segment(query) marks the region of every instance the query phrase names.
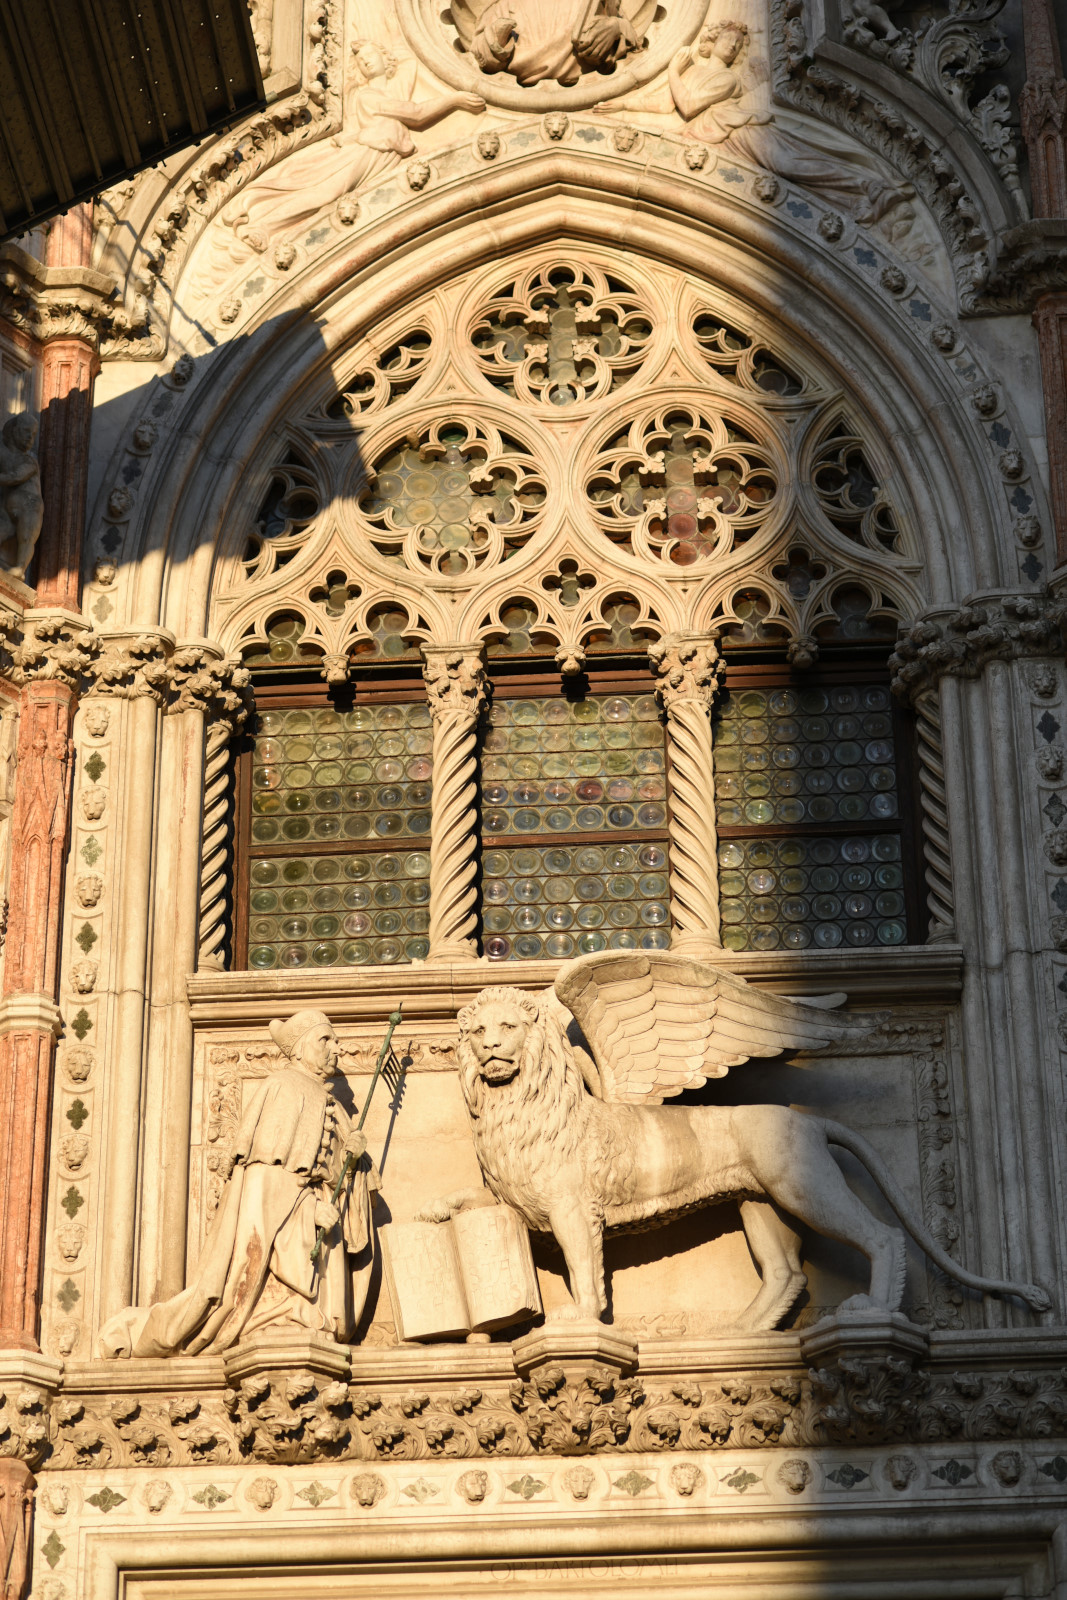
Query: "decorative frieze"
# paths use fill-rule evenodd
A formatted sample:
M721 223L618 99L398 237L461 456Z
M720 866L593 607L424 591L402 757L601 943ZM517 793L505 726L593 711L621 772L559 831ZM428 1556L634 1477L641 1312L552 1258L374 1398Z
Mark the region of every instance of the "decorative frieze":
M224 1388L136 1389L117 1375L108 1395L68 1386L56 1395L28 1387L8 1396L0 1415L0 1453L26 1462L34 1471L239 1464L249 1460L276 1465L540 1457L814 1449L845 1443L872 1445L1066 1438L1067 1384L1060 1364L1030 1365L1007 1351L992 1365L986 1352L973 1368L961 1347L956 1367L892 1351L831 1349L809 1370L786 1335L783 1359L748 1367L732 1362L716 1377L684 1363L670 1376L658 1359L654 1374L621 1377L616 1369L593 1362L569 1373L559 1364L545 1363L524 1379L472 1371L467 1378L418 1377L376 1388L312 1366L261 1367Z

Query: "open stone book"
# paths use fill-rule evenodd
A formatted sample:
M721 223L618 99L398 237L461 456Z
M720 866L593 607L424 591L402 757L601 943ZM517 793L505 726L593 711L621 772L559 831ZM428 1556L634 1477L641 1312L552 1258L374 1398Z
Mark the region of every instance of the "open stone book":
M394 1223L381 1229L385 1270L398 1335L400 1339L419 1340L458 1338L472 1332L488 1332L537 1315L542 1308L526 1225L511 1207L499 1205L460 1212L448 1223L414 1222Z

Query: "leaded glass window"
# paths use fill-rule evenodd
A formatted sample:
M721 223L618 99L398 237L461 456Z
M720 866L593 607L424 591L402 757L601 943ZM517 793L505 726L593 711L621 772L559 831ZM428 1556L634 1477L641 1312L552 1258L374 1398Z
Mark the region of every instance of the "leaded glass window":
M669 943L665 734L655 697L643 686L632 692L591 693L573 700L561 695L495 696L488 714L482 761L482 883L484 952L491 960L558 958L605 949L666 948Z
M263 691L252 746L245 760L249 823L242 839L247 904L238 929L238 963L259 970L390 964L420 959L427 954L432 731L429 711L420 690L405 700L374 700L354 705L271 703L270 691Z
M910 871L910 805L899 755L906 739L884 678L827 676L823 681L792 682L772 671L733 673L715 711L714 730L722 940L728 950L889 947L905 943L916 918L914 873Z

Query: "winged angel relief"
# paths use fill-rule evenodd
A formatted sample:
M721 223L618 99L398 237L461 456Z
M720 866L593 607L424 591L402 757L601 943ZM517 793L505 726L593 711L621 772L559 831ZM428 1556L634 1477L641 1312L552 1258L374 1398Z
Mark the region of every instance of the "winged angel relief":
M967 1272L943 1252L916 1219L885 1163L865 1140L831 1120L775 1105L664 1107L661 1102L754 1058L817 1048L867 1031L861 1023L805 1003L766 994L698 960L670 955L604 953L569 962L548 993L538 997L504 986L485 989L459 1016L461 1080L486 1189L451 1195L423 1215L438 1222L473 1206L501 1202L517 1210L531 1230L552 1233L563 1251L574 1305L558 1315L600 1320L607 1310L602 1246L603 1230L645 1230L692 1210L735 1199L763 1284L737 1324L746 1331L771 1330L787 1315L805 1286L799 1235L788 1217L857 1248L871 1261L870 1293L853 1296L840 1311L884 1315L898 1309L904 1289L904 1234L877 1219L847 1185L829 1147L847 1149L863 1163L911 1236L943 1271L972 1289L1018 1296L1038 1311L1049 1309L1049 1296L1038 1286L988 1280ZM574 1021L591 1050L576 1042Z
M657 0L553 0L462 0L452 0L451 15L461 44L487 73L507 72L527 87L549 79L573 87L585 71L607 72L628 55L643 47L645 31L656 14Z

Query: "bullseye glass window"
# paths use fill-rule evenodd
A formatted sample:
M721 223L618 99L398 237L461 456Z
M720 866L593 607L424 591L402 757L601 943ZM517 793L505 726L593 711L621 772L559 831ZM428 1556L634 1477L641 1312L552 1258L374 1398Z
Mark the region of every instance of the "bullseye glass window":
M666 948L669 943L665 743L662 719L651 693L591 695L575 702L558 697L493 698L482 755L482 912L484 953L492 960L558 958L605 949Z
M729 687L717 708L715 723L716 802L723 944L733 950L812 949L897 945L907 942L910 832L901 784L899 738L888 688L881 682Z
M322 707L272 708L261 711L250 761L250 819L247 838L247 965L260 970L406 962L427 954L432 727L426 703L360 705L347 710Z

